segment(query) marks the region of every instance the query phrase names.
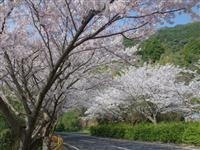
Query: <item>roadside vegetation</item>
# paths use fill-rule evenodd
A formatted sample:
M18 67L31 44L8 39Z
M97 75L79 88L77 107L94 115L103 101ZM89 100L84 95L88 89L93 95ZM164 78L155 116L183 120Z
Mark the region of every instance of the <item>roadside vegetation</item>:
M169 123L160 123L156 125L150 124L144 124L132 125L124 123L111 124L101 124L97 126L94 126L90 128L91 135L105 137L115 138L132 140L145 141L155 142L170 143L175 143L180 144L180 143L196 145L196 146L200 146L200 123L198 122L192 122L188 123L182 122L173 122Z
M56 126L55 131L60 132L74 132L79 131L81 130L80 119L81 113L77 110L72 110L70 111L69 111L65 113L60 117Z

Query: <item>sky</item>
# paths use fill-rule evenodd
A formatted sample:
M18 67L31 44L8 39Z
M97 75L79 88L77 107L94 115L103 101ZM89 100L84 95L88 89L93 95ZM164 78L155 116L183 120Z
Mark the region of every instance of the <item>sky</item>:
M172 24L165 23L165 24L158 27L172 27L177 25L190 23L193 22L192 18L187 14L183 14L179 15L177 14L174 20L174 23ZM193 9L196 13L197 14L200 16L200 8L197 7ZM200 19L198 20L199 22L200 20Z
M174 21L174 24L171 26L174 26L180 24L186 24L192 22L192 20L190 16L186 14L181 14L183 15L177 15L177 16Z

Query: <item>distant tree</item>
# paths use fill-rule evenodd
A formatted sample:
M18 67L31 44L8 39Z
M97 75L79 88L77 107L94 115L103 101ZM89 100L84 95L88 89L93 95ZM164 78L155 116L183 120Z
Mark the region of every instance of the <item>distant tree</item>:
M184 60L186 61L186 65L188 66L192 66L190 65L197 63L200 58L200 38L193 38L189 40L189 41L184 47L182 51L182 52L184 56Z
M200 22L196 22L184 25L180 25L173 27L167 28L163 28L146 40L140 43L140 52L139 52L142 56L143 61L149 62L154 62L162 64L165 64L169 63L195 70L197 68L193 65L198 61L199 57L198 51L199 43L200 33L195 31L200 30ZM191 49L195 49L196 46L197 51ZM151 49L149 52L146 50ZM157 44L152 44L155 42Z
M91 118L95 118L108 120L113 121L118 121L122 119L122 118L121 114L123 113L121 108L120 110L120 105L124 103L126 101L127 97L124 92L115 88L109 87L100 92L97 96L92 99L91 104L88 108L86 112L85 111L86 118L90 119Z
M138 54L141 55L142 60L145 62L150 62L155 63L155 62L160 60L161 55L165 52L165 49L161 42L157 39L157 38L154 37L150 38L141 44L140 43L139 50Z
M142 114L152 122L155 123L158 121L156 119L158 114L170 111L190 111L191 109L188 104L191 99L196 95L194 91L192 91L190 85L187 85L184 81L180 82L177 82L177 77L184 73L193 73L192 71L181 69L183 68L176 67L172 65L167 65L163 66L157 65L156 66L144 65L143 67L131 69L125 73L122 77L118 79L120 83L122 91L123 90L133 98L131 103L135 104L135 110ZM197 86L195 89L198 90Z

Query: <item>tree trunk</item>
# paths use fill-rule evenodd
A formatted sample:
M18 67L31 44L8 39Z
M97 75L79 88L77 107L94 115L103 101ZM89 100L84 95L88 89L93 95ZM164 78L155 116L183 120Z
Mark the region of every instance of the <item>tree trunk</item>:
M157 124L157 121L156 116L150 117L152 116L147 116L145 117L155 125Z
M31 146L29 145L31 144L25 141L24 142L20 142L20 145L19 150L31 150L30 148Z
M48 139L45 138L43 141L42 148L42 150L48 150L49 144Z
M19 150L31 150L31 143L32 141L30 136L29 136L25 133L22 138L21 143L20 141L20 146Z
M153 122L155 126L157 124L157 120L156 115L153 115Z
M41 146L42 148L42 142L43 142L42 138L33 140L34 139L28 138L30 139L27 138L25 139L24 140L20 142L20 145L19 150L38 150Z
M46 137L43 139L42 150L50 150L51 148L51 141L49 137Z
M153 119L152 122L154 125L157 125L157 120L155 119Z

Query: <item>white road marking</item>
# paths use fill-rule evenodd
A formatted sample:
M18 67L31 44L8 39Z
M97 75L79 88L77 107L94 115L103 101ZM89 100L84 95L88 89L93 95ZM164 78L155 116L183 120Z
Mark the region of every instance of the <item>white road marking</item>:
M123 150L130 150L132 149L127 149L127 148L115 146L114 145L111 147L117 148Z
M88 143L96 143L94 141L86 140L80 140L80 141Z
M67 146L76 150L80 150L80 149L72 145L68 144L67 145Z

